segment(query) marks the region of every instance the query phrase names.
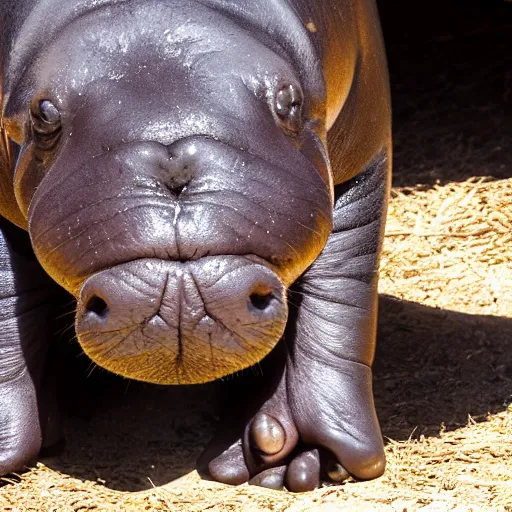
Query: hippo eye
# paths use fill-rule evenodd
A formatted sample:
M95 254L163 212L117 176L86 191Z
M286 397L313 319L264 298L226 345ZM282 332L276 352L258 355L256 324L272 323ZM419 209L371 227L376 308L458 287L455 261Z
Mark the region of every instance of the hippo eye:
M282 125L285 130L293 133L297 133L300 131L302 123L302 110L303 100L301 90L292 84L281 87L275 96L274 105L275 111Z
M60 113L56 106L50 100L41 100L31 111L32 122L35 131L40 134L45 135L53 134L55 132L61 127L61 118Z

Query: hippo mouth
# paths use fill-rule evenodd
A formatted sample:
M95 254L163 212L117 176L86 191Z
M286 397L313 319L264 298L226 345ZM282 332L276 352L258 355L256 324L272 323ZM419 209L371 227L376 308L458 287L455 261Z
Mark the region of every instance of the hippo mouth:
M167 261L159 259L141 259L122 264L100 272L87 279L80 292L76 318L76 332L83 350L97 364L113 372L129 378L160 384L188 384L208 382L246 368L256 363L269 353L282 336L287 320L286 289L276 274L266 266L250 257L234 256L215 256L187 262Z

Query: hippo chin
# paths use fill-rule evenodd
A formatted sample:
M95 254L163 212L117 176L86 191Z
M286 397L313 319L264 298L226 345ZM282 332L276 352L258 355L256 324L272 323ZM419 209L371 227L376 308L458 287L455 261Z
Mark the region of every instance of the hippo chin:
M43 439L53 438L45 428L52 391L45 388L45 369L59 289L65 288L77 301L75 328L80 346L96 364L126 377L159 384L203 383L235 373L265 359L271 375L261 395L246 397L232 407L247 409L247 421L236 431L237 440L224 450L215 440L199 463L215 480L302 491L351 476L366 480L383 474L385 464L382 440L373 402L371 369L375 348L378 260L382 240L391 162L390 108L385 57L374 0L51 0L2 0L0 7L0 371L0 475L19 469L37 456Z

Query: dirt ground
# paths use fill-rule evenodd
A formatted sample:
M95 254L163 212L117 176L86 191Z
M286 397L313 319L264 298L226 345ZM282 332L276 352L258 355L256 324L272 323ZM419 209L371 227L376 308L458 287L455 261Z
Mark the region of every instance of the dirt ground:
M395 149L395 172L381 272L380 293L379 347L375 367L375 390L377 407L387 445L388 469L378 481L362 483L351 482L299 495L247 486L229 487L201 480L194 470L195 460L216 428L219 398L232 381L197 387L171 388L144 385L110 377L100 370L91 371L84 358L71 358L67 370L73 384L63 391L67 445L61 454L45 457L29 472L0 481L0 511L166 511L181 512L274 511L285 512L354 510L359 511L512 511L512 3L498 2L409 2L397 0L380 3L393 87Z

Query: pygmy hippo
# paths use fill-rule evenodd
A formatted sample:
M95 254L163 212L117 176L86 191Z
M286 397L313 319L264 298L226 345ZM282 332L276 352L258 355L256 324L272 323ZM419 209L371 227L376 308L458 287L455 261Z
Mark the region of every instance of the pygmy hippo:
M75 330L82 349L96 364L124 377L160 384L204 383L238 372L280 352L273 385L240 430L238 440L206 462L212 479L233 484L249 481L262 486L301 491L346 478L371 479L383 474L385 463L382 438L373 403L371 366L374 356L377 307L377 270L384 225L391 157L390 106L386 65L375 0L1 0L0 11L0 476L21 468L36 457L44 440L51 394L46 386L47 351L52 341L57 284L76 297Z

